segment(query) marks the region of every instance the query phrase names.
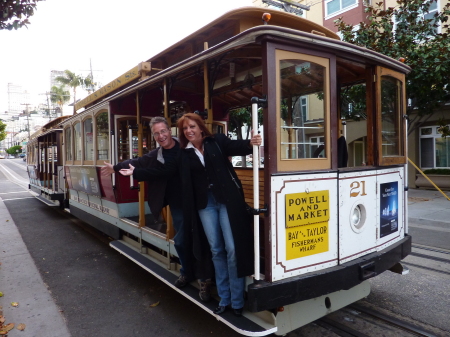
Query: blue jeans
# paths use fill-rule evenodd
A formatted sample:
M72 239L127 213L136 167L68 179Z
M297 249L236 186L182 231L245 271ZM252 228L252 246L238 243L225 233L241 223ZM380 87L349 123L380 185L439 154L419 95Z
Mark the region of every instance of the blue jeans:
M216 283L218 294L221 299L219 305L224 306L231 304L232 308L237 309L244 307L244 298L245 278L237 278L237 265L234 242L233 236L227 212L226 205L216 202L212 192L208 190L208 203L205 209L199 210L199 215L212 252L212 259L215 269Z
M181 208L170 207L173 220L173 225L175 229L176 233L173 239L175 248L177 252L181 265L180 274L186 276L186 272L184 268L185 264L184 262L185 256L183 244L184 244L184 235L183 216L183 212Z

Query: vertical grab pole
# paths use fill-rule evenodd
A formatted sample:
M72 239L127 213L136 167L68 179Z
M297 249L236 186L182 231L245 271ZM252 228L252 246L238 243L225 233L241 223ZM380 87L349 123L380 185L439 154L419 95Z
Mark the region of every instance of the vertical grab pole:
M115 136L112 132L111 134L111 139L110 152L111 164L114 165L115 165ZM113 188L115 185L115 173L113 173L112 176L112 182Z
M347 127L345 119L344 121L343 119L341 123L343 127L343 135L346 140L347 138L347 129L346 131Z
M405 168L405 172L404 199L404 203L403 207L404 211L405 232L407 233L409 232L408 211L408 196L409 192L408 173L409 166L408 161L406 161ZM409 123L408 115L405 114L403 117L405 121L405 143L404 147L405 155L406 158L410 158L408 156L408 121Z
M253 196L254 202L253 209L259 209L259 149L257 145L253 145ZM255 214L253 218L254 222L254 280L260 280L260 256L259 233L259 214ZM253 97L251 101L252 103L252 128L253 132L257 132L258 128L258 97Z
M132 129L130 125L128 131L129 152L129 156L131 160L132 158L132 152L133 148L132 139ZM132 188L134 184L133 185L134 181L133 176L132 174L130 177L130 187Z

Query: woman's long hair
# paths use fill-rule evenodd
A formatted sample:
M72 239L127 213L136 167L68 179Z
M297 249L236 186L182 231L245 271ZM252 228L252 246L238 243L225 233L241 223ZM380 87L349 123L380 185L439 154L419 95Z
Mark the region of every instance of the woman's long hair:
M178 131L178 136L180 143L180 147L182 148L186 148L186 147L189 142L184 134L183 130L184 124L188 121L186 120L191 120L197 123L202 133L202 139L206 138L207 137L212 136L212 134L207 128L205 124L203 119L198 114L192 113L186 113L179 119L177 123Z

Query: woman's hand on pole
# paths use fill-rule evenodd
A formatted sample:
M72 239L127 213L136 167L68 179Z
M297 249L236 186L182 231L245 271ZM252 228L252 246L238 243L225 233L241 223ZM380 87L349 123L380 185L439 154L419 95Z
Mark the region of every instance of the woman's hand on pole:
M253 145L260 146L262 143L262 138L260 134L253 134L256 132L253 130L251 131L252 135L250 142L250 145L255 146Z
M129 165L130 169L122 169L119 171L122 175L127 176L131 176L133 173L135 167L130 164Z

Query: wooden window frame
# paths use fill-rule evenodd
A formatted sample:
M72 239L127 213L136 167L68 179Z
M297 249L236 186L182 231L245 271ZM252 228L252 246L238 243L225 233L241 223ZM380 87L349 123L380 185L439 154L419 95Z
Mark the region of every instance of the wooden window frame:
M96 133L95 131L94 118L91 114L87 114L89 115L84 116L81 122L82 124L82 165L94 165L95 151L94 138ZM86 160L85 158L86 154L86 150L85 145L86 147L85 139L86 141L85 132L85 123L88 119L92 120L91 125L92 123L92 134L93 140L92 138L93 146L93 159L91 160Z
M378 164L381 166L397 165L406 164L406 135L404 115L405 115L406 99L405 75L389 69L379 66L378 65L376 72L377 72L376 95L376 129L378 160ZM398 116L399 120L399 138L400 156L383 156L382 147L382 123L381 88L382 76L389 76L398 80L402 83L400 103L400 116Z
M63 145L64 151L64 155L65 163L68 164L73 164L74 160L73 145L73 129L71 123L70 125L64 128L64 147ZM73 159L69 160L67 159L66 146L67 139L66 138L66 131L69 130L70 130L71 134L71 141L70 146L71 158Z
M107 109L102 109L94 114L93 125L94 135L95 139L94 144L94 152L95 150L94 157L94 164L97 165L97 161L100 161L102 166L103 166L102 160L110 161L111 159L111 151L113 151L109 148L111 147L111 142L109 134L108 135L108 142L107 140L109 152L108 150L108 157L105 159L98 159L98 152L97 154L98 147L97 126L97 118L100 114L105 113L107 114L108 118L108 130L110 130L110 116Z
M73 159L72 164L75 165L82 165L83 161L83 132L82 121L80 120L78 120L73 122L72 127L73 132L72 139L73 139L72 146ZM78 122L80 125L81 145L81 152L82 150L81 156L81 160L76 160L75 147L75 126Z

